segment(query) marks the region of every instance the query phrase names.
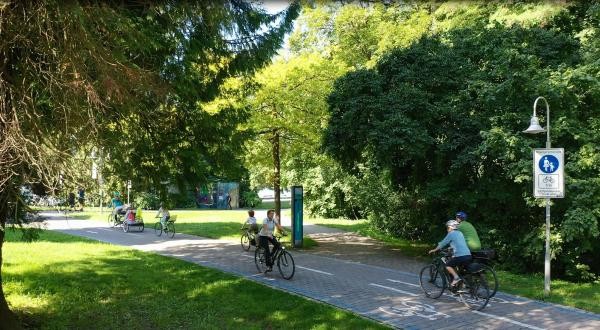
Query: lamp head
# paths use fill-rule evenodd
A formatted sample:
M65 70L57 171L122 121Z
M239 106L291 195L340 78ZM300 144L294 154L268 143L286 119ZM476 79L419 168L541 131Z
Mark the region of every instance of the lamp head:
M539 121L536 115L531 117L530 126L524 131L522 132L532 134L543 133L547 131L539 125Z

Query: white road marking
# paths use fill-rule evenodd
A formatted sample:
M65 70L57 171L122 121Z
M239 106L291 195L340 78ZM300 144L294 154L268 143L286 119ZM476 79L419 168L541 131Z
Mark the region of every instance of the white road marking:
M86 230L86 232L94 234L98 234L99 233L94 231L88 230Z
M545 329L519 322L506 317L499 316L478 311L471 311L474 313L484 316L490 317L496 319L514 324L520 326L535 330L545 330Z
M301 266L297 266L295 267L311 271L318 273L324 274L326 275L333 276L334 274L318 270L306 267Z
M404 284L407 285L416 287L420 287L421 286L413 283L412 283L400 281L399 280L387 279L387 280L391 282Z
M242 256L253 259L256 258L254 256L250 256L250 255L243 254Z
M262 275L266 275L263 273L256 273L258 274L250 275L250 277L256 277ZM268 277L264 277L265 280L271 281L275 281L275 279L273 278Z
M419 295L409 292L386 286L381 285L373 283L370 283L369 285L378 287L394 291L400 293L406 294L412 296L419 296Z

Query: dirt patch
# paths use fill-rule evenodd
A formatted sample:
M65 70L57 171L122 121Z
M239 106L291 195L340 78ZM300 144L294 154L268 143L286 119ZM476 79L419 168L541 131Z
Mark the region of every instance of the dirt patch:
M319 233L307 235L317 242L318 246L306 251L308 253L341 259L403 271L417 274L423 266L427 264L427 261L404 255L399 249L392 248L376 240L356 234L352 232L344 232L340 233Z

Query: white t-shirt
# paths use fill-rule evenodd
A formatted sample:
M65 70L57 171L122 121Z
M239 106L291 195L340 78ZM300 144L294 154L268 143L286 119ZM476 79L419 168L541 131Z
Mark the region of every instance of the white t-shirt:
M263 225L259 233L260 236L272 236L275 227L275 223L274 219L265 218L263 221ZM265 231L264 225L266 224L267 226L267 231Z
M248 217L247 221L245 222L248 224L253 225L257 223L257 221L255 217Z

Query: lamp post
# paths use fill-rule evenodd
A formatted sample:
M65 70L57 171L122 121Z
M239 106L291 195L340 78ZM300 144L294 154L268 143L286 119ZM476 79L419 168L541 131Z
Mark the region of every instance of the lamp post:
M533 114L530 121L530 125L523 133L534 134L546 132L547 133L546 148L551 148L550 135L550 128L549 105L546 99L540 96L534 101L533 110ZM550 265L551 261L550 244L550 198L546 198L546 215L545 238L545 248L544 277L544 296L549 296L550 292ZM539 100L543 100L546 106L546 130L539 125L539 121L536 115L536 107Z

